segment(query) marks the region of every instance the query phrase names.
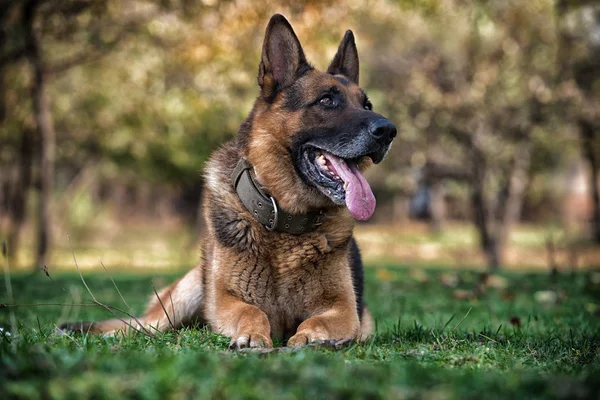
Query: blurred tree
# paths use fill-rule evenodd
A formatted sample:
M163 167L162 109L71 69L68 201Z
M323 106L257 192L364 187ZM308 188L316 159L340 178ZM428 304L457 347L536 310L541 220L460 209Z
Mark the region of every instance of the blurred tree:
M26 217L26 194L31 184L33 156L33 139L34 133L32 128L23 126L23 133L20 137L20 144L18 138L13 142L12 147L16 150L12 156L15 160L13 168L4 168L5 173L0 174L0 211L8 215L7 243L11 253L18 248L19 233ZM0 58L0 127L4 125L9 116L7 107L10 81L7 71L7 65L13 62L24 54L24 49L14 49L10 52L3 52ZM9 2L3 1L0 5L0 49L7 49L11 40L10 32L11 22L13 18L13 5ZM0 155L0 159L7 157L5 150Z
M56 150L56 136L48 97L47 88L48 73L46 64L41 55L41 34L35 27L38 10L40 2L36 0L30 0L23 3L22 22L24 31L25 53L29 61L33 76L32 89L32 99L36 125L38 134L41 139L41 158L40 156L41 185L39 205L39 216L37 258L37 266L42 266L46 264L46 257L51 241L51 206L54 189L55 158Z
M2 39L3 55L1 65L3 71L10 63L17 63L26 58L31 70L31 100L37 134L40 139L39 166L40 189L38 219L36 265L45 265L52 238L52 207L55 185L56 137L48 86L52 78L74 67L101 57L114 47L137 27L148 22L151 18L146 13L142 16L119 12L112 16L110 10L122 11L108 0L74 0L70 1L56 0L25 0L10 2L3 7L0 19L3 24ZM25 129L20 133L21 138L19 166L8 208L11 215L9 238L14 252L17 245L17 238L24 218L25 206L25 197L31 181L31 133ZM69 55L58 57L46 50L48 44L56 46L70 46ZM73 50L73 35L85 32L84 44L79 43L80 49ZM112 25L108 29L105 21L110 21ZM108 38L103 34L110 29Z
M43 177L54 176L53 204L54 228L61 224L95 229L99 206L114 208L119 216L171 207L192 224L202 186L200 169L214 148L234 135L256 96L256 70L266 22L277 11L289 16L309 58L321 69L328 64L345 29L355 29L361 61L361 81L378 111L391 117L401 130L388 159L369 178L381 203L408 204L407 199L424 186L434 201L429 210L439 228L444 217L444 192L457 199L461 212L448 208L448 215L471 215L490 266L499 266L511 227L520 217L525 194L543 191L537 182L549 182L576 147L571 135L580 119L597 128L597 100L590 85L577 83L575 78L557 79L556 67L565 63L565 72L580 68L563 61L572 57L566 50L557 51L557 18L553 0L491 2L451 0L390 0L374 2L282 1L275 5L261 1L115 0L0 0L0 90L0 207L8 210L13 239L25 219L28 187L52 187ZM43 124L55 128L55 169L40 166L43 154L52 155L52 145L44 144ZM78 199L89 205L86 212L78 212ZM40 209L51 204L42 200Z
M590 168L589 191L592 207L592 237L596 243L600 244L600 112L600 5L595 1L583 1L561 0L556 3L556 10L557 18L561 23L560 29L561 49L557 62L561 69L561 74L560 78L565 89L572 88L577 90L563 90L563 98L568 104L568 114L576 123L579 130L582 157L587 160Z
M385 100L386 107L401 119L401 145L409 156L390 162L397 171L407 160L426 171L421 175L431 187L441 180L454 180L468 187L473 220L478 230L482 249L491 268L497 268L503 263L503 252L512 226L519 220L531 170L532 151L540 145L539 140L555 133L547 105L551 102L556 46L552 1L540 0L530 2L506 1L502 3L445 1L429 2L421 8L416 7L417 15L411 15L412 21L405 29L409 32L395 36L400 38L411 37L410 45L400 44L392 37L384 44L395 54L379 61L377 78L372 84L384 91L391 81L394 88ZM399 28L396 19L385 20L378 29L372 20L370 28L379 33Z

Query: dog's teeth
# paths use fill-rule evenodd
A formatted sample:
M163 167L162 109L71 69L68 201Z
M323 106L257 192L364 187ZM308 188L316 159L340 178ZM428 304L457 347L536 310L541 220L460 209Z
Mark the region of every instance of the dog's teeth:
M319 155L321 156L318 156L317 161L320 165L324 165L326 164L326 160L324 156L323 155Z
M344 182L344 187L343 185L345 191L346 189L347 191L348 186L348 182Z

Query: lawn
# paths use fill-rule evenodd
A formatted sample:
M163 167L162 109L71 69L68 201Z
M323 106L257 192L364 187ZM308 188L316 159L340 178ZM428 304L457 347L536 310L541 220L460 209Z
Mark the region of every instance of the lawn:
M377 321L377 335L370 341L337 349L314 347L265 353L233 352L227 350L228 339L199 328L147 337L140 334L123 337L61 336L53 334L55 324L65 320L110 318L107 311L99 307L48 305L42 306L4 307L0 310L0 398L150 398L247 398L274 399L317 398L336 399L359 398L600 398L600 274L595 272L561 275L554 279L542 273L506 273L489 281L483 292L476 290L479 274L471 271L450 271L446 268L422 270L395 265L369 266L366 272L366 300ZM60 273L50 279L41 272L32 276L12 274L12 287L15 304L86 303L90 297L77 274ZM151 281L158 288L176 278L176 273L137 274L112 271L111 275L130 306L139 313L152 290ZM98 301L126 309L106 272L90 272L83 275ZM4 285L0 291L0 303L9 304ZM18 322L16 331L10 327L11 311Z

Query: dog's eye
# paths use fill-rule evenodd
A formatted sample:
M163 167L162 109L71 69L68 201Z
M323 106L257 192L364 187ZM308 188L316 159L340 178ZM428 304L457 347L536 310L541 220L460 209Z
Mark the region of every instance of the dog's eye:
M364 105L364 109L367 110L371 111L373 109L372 104L370 101L367 101Z
M327 95L327 96L322 97L319 101L320 104L324 106L329 106L333 105L333 101L331 97Z

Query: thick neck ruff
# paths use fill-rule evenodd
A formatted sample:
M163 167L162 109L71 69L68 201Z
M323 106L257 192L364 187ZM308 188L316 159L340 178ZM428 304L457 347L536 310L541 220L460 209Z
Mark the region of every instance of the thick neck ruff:
M241 201L254 218L263 225L269 231L275 231L297 235L314 231L322 222L323 214L319 211L302 214L290 214L279 207L275 199L271 196L264 192L253 176L252 167L246 159L242 157L239 161L232 174L231 179L233 186Z

